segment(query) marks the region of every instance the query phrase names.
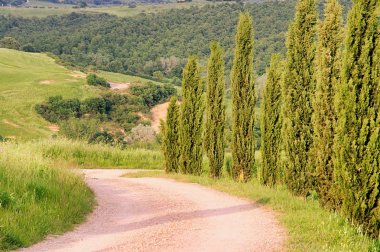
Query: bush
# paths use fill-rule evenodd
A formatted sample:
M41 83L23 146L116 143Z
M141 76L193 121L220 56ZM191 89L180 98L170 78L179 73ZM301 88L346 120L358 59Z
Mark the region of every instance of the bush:
M92 73L87 75L87 84L94 86L101 86L103 87L110 88L110 84L104 78L100 77L95 74Z
M10 49L19 50L20 48L20 44L15 38L11 37L5 37L1 39L0 40L0 48L6 48Z
M151 142L155 140L156 139L155 134L155 132L152 127L148 126L144 126L140 124L139 125L133 128L127 139L128 144L129 143L140 142Z
M176 94L176 90L173 85L166 84L164 85L160 85L154 84L151 82L149 82L144 85L136 85L131 87L130 89L133 95L137 96L143 99L143 104L150 108L166 100L170 97Z
M64 121L60 124L60 134L70 139L81 140L89 141L89 140L93 138L95 134L99 132L99 121L98 121L94 119L86 120L82 120L75 118L71 118L70 120Z

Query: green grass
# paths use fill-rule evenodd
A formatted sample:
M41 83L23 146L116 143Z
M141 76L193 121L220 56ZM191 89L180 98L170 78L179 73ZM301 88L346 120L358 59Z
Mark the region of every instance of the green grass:
M44 157L60 162L65 162L70 166L85 168L101 168L148 169L163 169L164 165L164 160L160 150L150 150L139 148L135 148L121 149L99 144L90 145L86 143L62 139L41 141L31 144L31 148L38 152L42 153Z
M155 81L151 80L136 76L120 74L121 73L115 73L102 71L98 71L96 74L106 79L111 82L122 83L144 83L151 82L157 84L162 84L162 83Z
M80 176L76 175L68 170L59 168L53 168L52 163L41 155L31 150L30 145L18 145L10 143L1 143L0 149L0 251L13 249L28 246L41 240L49 234L60 234L68 230L72 229L73 225L82 222L87 213L91 211L94 205L94 197L92 192L87 187Z
M0 49L0 135L11 137L22 140L26 140L34 138L47 137L53 133L48 129L49 123L37 114L34 109L35 104L43 102L50 96L61 95L65 98L83 98L93 96L99 92L96 88L85 85L85 79L73 77L73 71L67 69L59 65L51 58L44 54L28 53L5 49Z
M197 183L224 192L240 197L246 198L259 203L274 210L279 221L287 229L287 236L286 251L313 251L317 252L328 251L353 251L357 252L370 251L380 251L379 242L371 239L359 233L341 217L337 214L331 213L321 208L316 200L312 199L304 199L293 196L287 189L282 186L273 189L259 184L257 180L255 179L246 184L233 182L233 180L226 176L219 180L214 180L210 178L205 174L199 177L179 174L172 174L168 175L160 171L144 171L136 173L130 173L123 175L126 177L138 178L139 177L161 177L174 179L183 182Z

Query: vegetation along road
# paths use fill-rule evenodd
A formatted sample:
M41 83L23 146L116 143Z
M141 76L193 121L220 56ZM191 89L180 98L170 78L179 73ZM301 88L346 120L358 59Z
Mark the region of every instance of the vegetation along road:
M93 169L83 170L88 184L96 194L98 206L85 223L79 226L73 231L57 237L49 237L44 241L22 251L179 251L269 251L282 249L285 237L285 231L278 225L273 212L260 206L244 200L194 184L182 183L167 179L157 178L126 178L120 176L131 171L121 170L110 170Z

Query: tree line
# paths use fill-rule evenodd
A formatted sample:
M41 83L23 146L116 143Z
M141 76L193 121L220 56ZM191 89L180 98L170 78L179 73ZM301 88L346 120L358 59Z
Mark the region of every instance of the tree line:
M363 233L378 239L380 228L380 86L380 28L377 13L380 3L375 0L357 0L350 11L345 26L342 7L337 0L325 0L324 19L319 19L316 0L298 0L296 7L295 17L289 26L286 42L287 52L285 60L280 54L273 54L268 71L261 111L261 166L255 158L254 130L255 96L253 66L253 28L251 15L247 12L240 14L235 40L235 52L231 74L232 92L232 142L230 147L232 155L231 176L237 181L247 182L255 173L261 183L271 187L284 183L294 195L307 197L316 193L322 206L343 215ZM183 96L180 106L173 97L168 110L166 122L162 122L163 144L167 172L180 172L198 175L202 173L203 151L208 156L210 177L219 178L223 168L225 147L224 130L225 126L224 79L223 51L217 43L213 43L207 69L206 84L206 95L203 94L203 86L196 59L191 57L183 72Z
M263 74L270 61L270 54L275 53L286 54L285 33L293 15L295 0L290 1L272 1L246 4L226 3L214 5L210 4L203 7L194 7L187 9L176 9L164 11L156 14L143 14L133 17L121 18L104 14L87 14L73 13L61 16L52 16L40 19L8 16L0 16L0 37L13 37L19 42L20 48L27 51L44 52L50 52L56 55L67 64L81 68L97 69L143 76L158 79L167 79L180 85L180 80L187 56L193 54L200 58L202 67L203 59L211 52L207 45L213 40L218 40L225 50L226 74L228 76L233 62L233 36L239 12L244 11L250 12L256 23L255 30L255 72L259 75ZM350 0L341 0L347 6Z

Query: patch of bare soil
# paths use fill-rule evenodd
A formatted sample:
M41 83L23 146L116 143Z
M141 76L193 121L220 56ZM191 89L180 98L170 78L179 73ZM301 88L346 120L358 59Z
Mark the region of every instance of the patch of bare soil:
M83 73L78 71L75 71L70 74L70 75L75 78L86 78L86 74Z
M54 81L52 80L44 80L39 82L40 84L49 85L54 83Z
M59 128L60 129L58 125L52 124L53 125L49 125L48 128L49 130L56 133L57 132L59 132Z
M49 237L44 241L22 251L81 251L126 251L172 252L176 251L189 252L208 251L206 252L235 251L247 252L252 251L275 251L282 250L286 236L284 231L278 224L275 218L275 214L257 204L195 184L183 183L161 178L120 178L127 170L94 169L84 171L87 183L96 194L98 206L85 223L79 226L75 230L57 237Z
M16 124L17 123L14 123L6 119L3 119L2 121L3 123L13 127L16 128L21 128L21 126Z
M131 84L132 83L121 83L109 82L110 85L112 90L125 90L129 88Z
M151 127L156 131L154 132L159 132L160 130L160 119L166 120L167 111L169 104L169 102L165 102L167 103L164 103L157 105L151 109L152 119Z

